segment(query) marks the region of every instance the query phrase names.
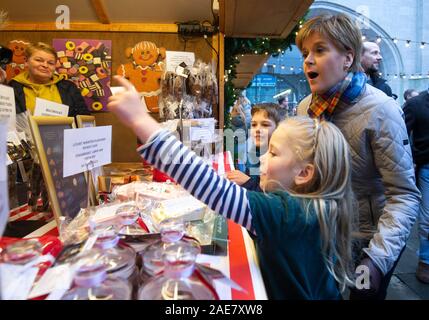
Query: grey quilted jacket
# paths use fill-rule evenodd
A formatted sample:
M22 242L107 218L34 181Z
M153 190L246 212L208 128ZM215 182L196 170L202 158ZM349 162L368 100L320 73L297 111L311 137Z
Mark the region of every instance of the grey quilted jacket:
M390 270L405 245L418 212L420 197L420 193L416 186L411 152L402 110L396 102L381 91L367 84L363 92L351 107L340 103L336 108L330 120L341 130L349 144L352 158L352 184L354 192L359 204L359 230L366 239L370 240L368 248L363 249L384 274ZM308 115L307 111L312 96L308 96L299 104L298 115Z

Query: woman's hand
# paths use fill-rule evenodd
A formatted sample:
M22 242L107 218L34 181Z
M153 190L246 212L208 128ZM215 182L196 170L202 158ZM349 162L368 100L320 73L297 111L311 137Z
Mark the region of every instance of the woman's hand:
M241 186L249 180L250 180L250 177L238 170L232 170L234 171L227 172L226 175L229 180Z
M151 135L151 134L160 129L161 127L145 110L140 100L140 96L133 85L126 79L120 76L113 76L118 83L123 86L125 90L113 96L109 97L109 101L107 108L117 116L120 120L122 122L133 130L138 137L144 144Z
M383 275L369 257L366 257L360 261L359 267L366 267L363 271L368 273L367 277L362 280L370 282L365 285L367 285L360 288L352 288L350 292L350 300L376 300L380 299L380 287L383 279Z

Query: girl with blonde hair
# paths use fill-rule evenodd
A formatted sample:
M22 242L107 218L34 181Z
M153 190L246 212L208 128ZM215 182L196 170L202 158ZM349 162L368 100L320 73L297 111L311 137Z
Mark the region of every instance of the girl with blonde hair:
M167 131L162 130L159 124L144 110L134 87L126 79L116 79L127 89L122 93L111 98L108 107L122 122L130 127L144 144L137 150L144 159L173 178L195 197L206 204L217 213L242 225L254 235L259 260L269 298L274 299L341 299L340 292L353 282L350 273L351 251L350 246L351 218L353 213L351 202L349 148L340 131L332 123L306 118L288 119L275 130L271 138L268 152L262 157L261 172L261 184L266 193L249 191L217 175L215 171Z

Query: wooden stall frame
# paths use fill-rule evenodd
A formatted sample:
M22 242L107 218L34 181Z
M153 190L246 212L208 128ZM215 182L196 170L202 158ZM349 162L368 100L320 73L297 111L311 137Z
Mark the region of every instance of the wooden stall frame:
M54 22L28 22L24 21L10 23L3 27L2 31L7 32L39 32L43 31L48 32L53 31L57 33L70 32L90 32L111 33L123 32L146 33L173 34L178 34L178 25L170 23L105 23L83 22L70 23L70 29L58 29ZM212 53L212 61L218 58L217 65L218 95L218 106L217 117L219 129L223 130L225 120L224 117L224 72L225 68L224 63L224 33L219 32L212 35L211 40L212 45L216 50L218 54ZM112 68L112 75L115 73ZM130 162L121 160L120 162ZM104 114L102 112L98 114ZM96 1L94 1L97 6Z
M91 123L93 128L94 127L96 126L96 120L95 116L81 115L77 115L76 117L77 127L80 128L85 128L84 123Z
M70 125L70 129L75 129L74 118L72 117L59 117L37 116L29 116L29 122L32 135L36 146L37 152L39 159L49 198L56 222L58 227L60 224L60 217L63 216L62 214L57 196L55 187L51 172L50 172L46 154L43 143L40 133L39 126L42 125Z
M85 178L87 182L89 185L89 201L91 206L95 206L98 205L97 196L97 192L96 188L94 184L93 172L90 172L93 170L88 170L90 171L85 172ZM96 127L96 120L95 116L81 115L77 115L76 117L77 127L80 128L86 128L85 123L88 123L92 125L89 127ZM100 171L102 174L102 167L100 167Z
M15 22L7 25L1 30L6 31L44 31L67 32L137 32L170 33L178 33L178 26L175 24L139 23L113 23L109 24L95 23L70 23L70 29L58 29L55 23L51 22L42 22L38 23L26 22Z

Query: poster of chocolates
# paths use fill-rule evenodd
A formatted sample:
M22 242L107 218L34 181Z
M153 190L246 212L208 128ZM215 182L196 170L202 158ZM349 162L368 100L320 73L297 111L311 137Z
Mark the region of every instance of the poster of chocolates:
M106 106L107 106L108 98L111 94L110 85L111 67L112 63L111 52L112 45L110 40L63 39L53 39L53 46L58 53L57 71L60 75L64 75L68 79L74 82L80 90L90 112L107 111Z
M63 177L63 167L64 129L70 129L70 125L39 125L40 134L47 160L48 168L46 168L51 174L55 189L55 193L62 215L67 217L74 218L79 212L81 208L87 208L87 185L84 174L82 173L66 177ZM52 192L54 190L48 190L48 192ZM42 162L42 168L44 165Z

